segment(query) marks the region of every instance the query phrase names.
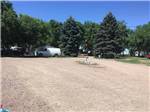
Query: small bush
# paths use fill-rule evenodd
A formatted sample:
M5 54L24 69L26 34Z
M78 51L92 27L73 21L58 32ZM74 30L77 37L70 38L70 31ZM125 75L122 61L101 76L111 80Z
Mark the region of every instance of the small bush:
M102 54L102 58L115 58L115 53L111 52L107 52L109 53L104 53Z

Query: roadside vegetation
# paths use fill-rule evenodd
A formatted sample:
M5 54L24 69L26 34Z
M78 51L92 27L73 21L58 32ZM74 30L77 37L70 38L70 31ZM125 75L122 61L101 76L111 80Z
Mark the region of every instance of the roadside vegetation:
M119 59L115 59L118 61L127 63L138 64L144 64L148 66L150 66L150 59L142 57L138 57L124 56L126 57L122 57Z
M40 19L34 18L30 16L22 14L18 15L16 13L11 2L7 1L1 1L1 46L3 50L8 50L12 46L18 46L24 49L23 53L25 52L30 55L31 52L36 48L40 46L47 45L60 48L65 56L75 57L81 54L85 54L92 55L96 57L107 58L116 58L120 57L122 52L127 48L129 51L131 56L135 56L137 52L139 57L142 53L142 55L150 54L150 22L146 24L138 26L135 30L131 30L131 29L127 27L124 21L118 21L114 15L110 12L105 16L101 24L96 23L89 21L85 21L85 23L80 23L82 22L76 21L73 17L69 17L66 21L62 23L55 20L50 20L46 22Z

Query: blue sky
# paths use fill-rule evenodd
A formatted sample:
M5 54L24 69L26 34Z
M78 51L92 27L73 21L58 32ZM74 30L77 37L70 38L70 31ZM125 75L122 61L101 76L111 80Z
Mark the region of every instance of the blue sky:
M149 2L147 1L144 2L140 1L139 2L135 1L134 2L128 1L123 2L119 1L117 2L103 1L95 1L83 2L79 1L73 2L69 1L71 2L47 1L27 1L29 2L21 1L13 1L13 6L18 15L19 13L25 14L41 19L45 21L49 21L50 19L54 19L58 21L63 22L70 16L72 16L77 20L83 23L83 22L88 21L92 21L98 23L102 22L103 19L106 14L110 11L114 14L117 19L122 21L123 20L126 22L127 26L133 29L138 25L141 25L147 23L149 20L150 22L150 0Z

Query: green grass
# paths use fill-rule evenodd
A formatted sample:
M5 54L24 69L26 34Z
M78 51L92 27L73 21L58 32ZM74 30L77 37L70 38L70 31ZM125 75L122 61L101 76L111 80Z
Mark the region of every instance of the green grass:
M138 64L144 64L148 66L150 66L150 59L139 57L122 57L119 59L115 59L118 61L127 63Z

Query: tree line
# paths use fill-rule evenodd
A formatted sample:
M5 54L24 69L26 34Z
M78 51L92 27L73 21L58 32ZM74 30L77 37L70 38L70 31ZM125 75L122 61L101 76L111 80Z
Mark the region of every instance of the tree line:
M109 58L113 58L119 56L124 49L127 48L129 49L131 55L135 55L135 51L143 52L147 55L150 51L150 22L146 24L139 26L134 30L128 29L124 21L117 21L114 15L110 12L105 16L101 24L95 23L96 22L87 21L84 23L77 21L72 17L70 17L64 22L59 22L55 20L49 20L48 22L23 14L17 15L13 8L12 3L7 1L2 1L1 4L1 48L8 49L12 46L16 45L25 48L30 52L35 48L44 45L49 45L55 47L60 47L62 51L65 56L78 56L79 53L86 53L90 55L93 55L97 57Z

